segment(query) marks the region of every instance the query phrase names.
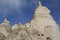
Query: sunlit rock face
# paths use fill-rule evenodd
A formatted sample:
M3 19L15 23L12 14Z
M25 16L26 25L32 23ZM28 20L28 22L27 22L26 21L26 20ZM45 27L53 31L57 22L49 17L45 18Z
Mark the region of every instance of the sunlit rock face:
M42 5L39 1L39 4L35 12L35 14L34 18L31 23L31 26L36 29L40 31L41 32L43 31L41 29L45 30L44 33L45 31L47 35L50 35L51 40L60 40L59 27L57 23L55 21L50 14L50 11L47 7L43 6ZM45 40L44 38L43 40ZM46 37L45 36L45 38L46 38Z
M1 33L6 37L12 32L11 27L9 23L9 20L8 22L6 18L2 23L1 25L0 23L0 33Z
M0 31L0 36L1 36L0 39L3 39L3 40L60 40L60 32L59 32L59 27L58 24L57 25L53 18L52 18L52 16L50 15L50 10L46 7L41 5L42 5L40 1L38 7L36 9L33 20L28 22L28 23L25 24L24 26L23 24L19 23L14 25L14 24L12 28L10 28L10 24L9 24L9 21L7 21L6 19L4 20L3 23L1 24L5 29L3 29L1 26L0 28L2 28L2 29L0 29L1 31ZM6 35L8 34L8 36L7 37L5 36ZM3 32L5 32L5 34ZM3 34L1 34L2 32ZM2 30L4 30L2 31ZM6 32L8 32L6 33ZM5 29L6 29L6 30ZM5 30L5 31L4 31Z

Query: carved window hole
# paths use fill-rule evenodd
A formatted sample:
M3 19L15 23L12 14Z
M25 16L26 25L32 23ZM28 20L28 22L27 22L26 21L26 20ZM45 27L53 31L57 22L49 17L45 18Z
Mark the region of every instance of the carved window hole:
M40 36L40 34L37 35Z
M49 37L47 37L47 40L53 40Z
M44 36L44 34L41 34L41 36Z

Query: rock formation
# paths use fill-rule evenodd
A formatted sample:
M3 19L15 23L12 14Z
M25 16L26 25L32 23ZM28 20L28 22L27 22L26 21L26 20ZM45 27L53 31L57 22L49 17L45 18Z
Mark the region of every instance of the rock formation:
M60 36L59 27L58 25L50 14L50 11L47 7L43 6L42 6L41 2L39 2L38 7L36 9L33 20L29 22L24 25L23 25L20 23L13 25L11 29L11 27L9 23L9 20L8 22L6 18L0 26L0 40L60 40Z
M39 4L35 12L34 19L32 20L32 22L31 22L31 27L35 28L36 29L41 33L45 34L45 37L42 37L42 40L46 40L47 37L51 38L52 40L60 40L59 27L58 25L50 14L50 10L46 7L45 6L42 6L41 2L39 2ZM46 37L46 36L48 36ZM45 33L46 33L46 34ZM46 34L47 34L47 35ZM45 38L45 39L44 38Z
M0 31L1 29L0 33L2 33L7 37L11 32L12 31L10 26L9 21L8 22L6 18L1 25L0 23Z

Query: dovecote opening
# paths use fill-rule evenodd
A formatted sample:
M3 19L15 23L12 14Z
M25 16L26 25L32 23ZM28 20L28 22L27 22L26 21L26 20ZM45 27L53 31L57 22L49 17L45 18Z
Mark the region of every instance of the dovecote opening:
M48 36L46 40L53 40L49 37Z
M44 36L44 34L41 34L41 36Z
M40 34L37 35L40 36Z

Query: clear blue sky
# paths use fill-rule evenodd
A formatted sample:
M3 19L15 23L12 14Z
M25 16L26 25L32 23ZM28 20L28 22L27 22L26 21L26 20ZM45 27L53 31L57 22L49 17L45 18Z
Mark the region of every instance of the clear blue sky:
M35 10L38 4L38 2L39 0L17 0L16 1L14 0L0 0L0 23L5 19L3 18L7 18L10 22L11 26L12 25L16 23L19 23L20 22L24 24L31 20L32 20L34 13ZM43 5L47 7L51 10L51 14L58 24L60 25L60 0L41 0L39 1L41 1Z

